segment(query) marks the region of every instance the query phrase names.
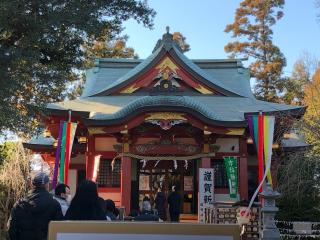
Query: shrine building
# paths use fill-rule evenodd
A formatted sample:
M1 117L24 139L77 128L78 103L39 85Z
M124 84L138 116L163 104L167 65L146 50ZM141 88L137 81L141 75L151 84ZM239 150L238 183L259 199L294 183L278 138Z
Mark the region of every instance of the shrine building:
M42 155L43 159L53 168L60 121L67 121L70 112L72 122L78 123L70 162L69 183L73 192L80 180L89 179L97 182L99 195L106 199L113 199L117 206L124 206L127 214L133 209L139 209L139 202L146 195L154 197L160 186L167 195L173 185L177 186L183 200L181 207L183 213L197 214L198 208L198 168L214 168L214 189L216 202L232 202L247 199L257 185L258 177L257 169L258 161L249 132L246 115L259 113L276 116L274 149L280 149L284 126L290 125L290 121L283 121L283 115L290 119L300 118L304 112L304 107L280 104L257 100L251 92L249 70L243 66L241 59L188 59L173 39L172 33L167 32L157 43L151 55L145 59L122 59L100 58L95 60L94 67L86 71L86 81L81 97L73 100L48 104L46 114L43 119L46 129L46 137L38 137L23 145ZM223 160L223 156L235 156L238 160L238 196L235 200L229 197L228 181Z

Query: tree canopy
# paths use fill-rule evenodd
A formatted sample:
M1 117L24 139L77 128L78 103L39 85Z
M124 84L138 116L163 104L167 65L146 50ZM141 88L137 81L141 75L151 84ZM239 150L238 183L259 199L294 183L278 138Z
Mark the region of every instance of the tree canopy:
M303 131L308 142L310 144L313 146L313 153L320 156L320 140L319 142L320 136L320 66L313 76L311 81L305 86L305 90L304 105L308 106L307 110L304 116L304 124Z
M137 22L142 23L147 27L152 27L154 12L145 1L129 0L115 0L101 1L97 0L87 1L65 0L61 1L43 0L38 1L22 0L17 1L5 0L0 3L0 111L0 132L5 130L29 132L35 121L34 115L48 102L62 100L66 94L68 83L79 79L78 70L84 69L85 54L82 46L93 39L97 39L103 35L107 35L111 40L120 33L122 22L133 17Z
M191 50L190 45L186 42L186 38L182 33L178 32L174 32L173 35L173 40L176 41L179 46L182 50L184 52L190 51Z
M281 98L282 101L288 104L297 105L302 105L304 100L305 92L304 90L306 85L310 83L312 80L313 75L320 64L320 61L306 52L295 62L292 72L290 76L286 78L278 84L278 87Z
M282 9L284 4L284 0L268 0L264 1L256 0L244 0L236 10L234 22L226 26L225 31L226 33L232 32L232 37L240 40L228 43L225 47L226 52L231 53L231 57L235 57L239 55L246 57L252 58L253 62L249 66L251 74L256 80L255 93L258 98L270 101L277 101L277 85L281 78L282 70L286 63L284 56L278 47L273 44L272 39L273 32L271 28L283 15Z

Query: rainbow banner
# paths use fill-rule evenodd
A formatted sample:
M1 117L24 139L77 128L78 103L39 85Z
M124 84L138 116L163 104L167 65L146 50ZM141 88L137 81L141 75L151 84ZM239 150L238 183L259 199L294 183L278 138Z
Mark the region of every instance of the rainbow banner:
M264 165L267 165L267 162L271 162L272 152L272 148L274 132L275 116L264 116L261 114L253 116L247 116L250 133L257 151L258 159L258 175L259 183L262 181L264 173ZM268 182L272 185L272 180L270 171L268 171L267 176ZM262 191L262 188L259 190Z
M63 121L65 122L60 122L60 126L58 140L58 144L56 152L54 171L53 180L53 188L55 188L57 184L58 176L59 174L59 182L62 183L68 184L68 178L69 166L72 149L75 134L77 126L77 123L67 122Z

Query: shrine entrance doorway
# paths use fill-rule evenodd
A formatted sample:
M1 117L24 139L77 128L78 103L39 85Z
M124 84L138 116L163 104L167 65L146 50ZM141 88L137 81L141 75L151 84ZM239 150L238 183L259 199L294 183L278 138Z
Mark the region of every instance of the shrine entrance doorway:
M141 160L138 164L138 170L137 174L138 184L138 196L140 204L145 196L149 197L153 206L154 206L154 202L158 188L161 188L167 199L172 190L172 187L175 186L181 196L181 213L188 214L196 214L198 209L197 204L198 191L197 180L197 160L193 160L183 161L179 160L175 161L170 160L154 161L145 161Z

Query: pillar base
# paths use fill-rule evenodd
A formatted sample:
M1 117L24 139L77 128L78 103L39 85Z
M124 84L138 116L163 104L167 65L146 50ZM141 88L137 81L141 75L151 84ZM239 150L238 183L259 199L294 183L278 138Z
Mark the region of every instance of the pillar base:
M278 229L276 228L274 229L266 229L261 231L260 234L260 239L263 240L280 240L280 233Z

